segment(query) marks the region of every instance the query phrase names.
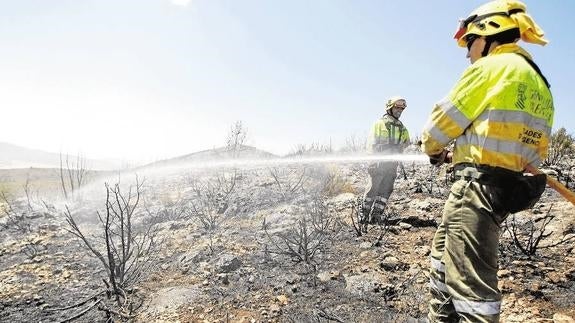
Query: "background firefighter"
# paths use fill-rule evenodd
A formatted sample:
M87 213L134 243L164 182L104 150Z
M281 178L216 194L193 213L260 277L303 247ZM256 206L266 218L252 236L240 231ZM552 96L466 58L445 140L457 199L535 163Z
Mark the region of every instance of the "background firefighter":
M399 120L403 111L407 106L405 98L394 96L387 100L386 107L386 113L378 120L374 124L371 129L368 144L368 150L374 154L389 154L389 155L401 153L409 143L409 134L403 123ZM362 221L365 223L374 223L380 220L394 187L394 182L397 176L398 161L382 161L369 165L368 170L370 177L370 186L365 194L362 206Z
M432 243L430 282L431 298L428 317L431 322L499 322L501 299L497 278L500 227L507 215L531 207L545 189L545 178L540 176L524 176L523 172L528 165L537 167L546 156L554 112L553 101L547 81L528 53L516 44L519 39L544 46L543 32L526 12L526 6L519 1L499 0L490 2L478 8L464 20L455 36L459 46L467 48L471 63L446 98L435 106L422 135L422 148L432 163L441 164L450 154L444 148L455 139L452 158L454 165L454 183L443 210L443 218Z

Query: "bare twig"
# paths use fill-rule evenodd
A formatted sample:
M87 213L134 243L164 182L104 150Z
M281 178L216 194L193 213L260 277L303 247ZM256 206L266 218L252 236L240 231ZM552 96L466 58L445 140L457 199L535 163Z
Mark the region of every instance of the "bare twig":
M97 297L103 294L106 291L100 290L99 290L88 297L78 302L68 306L59 308L48 308L45 310L53 312L69 310L70 309L81 306L92 300Z
M6 218L5 222L0 225L7 229L14 229L20 232L25 234L31 232L31 224L27 215L28 211L21 210L21 209L14 205L14 201L9 198L4 191L0 191L0 198L3 203L1 210L4 214Z
M318 316L328 320L328 321L332 321L340 323L344 323L346 321L344 321L336 315L328 313L325 309L318 309Z
M68 318L61 321L59 322L61 323L70 322L84 315L93 308L97 305L101 303L101 299L97 299L96 301L84 309L72 316Z
M60 185L65 199L67 199L73 195L75 191L82 187L86 183L87 177L88 172L86 158L81 157L79 153L76 157L76 162L70 161L70 157L67 153L65 157L65 163L61 152L60 154L60 165L59 169Z
M68 231L81 240L86 248L102 263L107 276L104 282L108 299L113 298L115 305L121 311L116 311L103 304L99 307L105 306L106 312L126 318L130 316L134 308L134 304L126 291L130 290L152 266L151 261L159 246L156 236L157 232L152 225L136 231L133 226L133 218L140 201L142 187L143 183L136 178L136 184L130 187L127 192L121 190L119 184L111 186L106 184L106 195L105 212L96 212L102 228L103 241L89 239L79 228L68 207L66 207L66 219L70 227Z
M285 255L292 257L298 262L312 263L317 252L325 248L327 242L338 234L341 228L341 223L334 218L325 206L323 200L315 200L307 210L307 212L298 219L293 227L285 231L273 234L269 233L267 225L264 225L264 231L268 239L274 248L266 251L276 254Z
M544 244L542 243L551 237L554 232L547 229L548 225L555 219L555 215L551 213L553 205L551 205L545 215L539 219L527 221L524 225L520 225L514 213L505 223L505 229L509 234L515 247L523 254L530 257L535 255L538 250L550 248L570 243L575 241L575 234L564 233L560 240Z
M292 198L299 192L302 191L305 184L309 178L307 170L304 166L303 168L294 169L290 170L289 169L271 168L270 167L269 172L273 179L279 192L284 200L288 200Z

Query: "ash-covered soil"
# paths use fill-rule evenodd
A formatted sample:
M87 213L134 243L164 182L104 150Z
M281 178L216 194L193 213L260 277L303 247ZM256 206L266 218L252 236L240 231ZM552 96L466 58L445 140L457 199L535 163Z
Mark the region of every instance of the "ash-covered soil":
M361 235L354 225L356 219L354 209L368 182L367 165L339 164L227 170L185 170L139 174L139 181L145 178L133 217L133 232L152 227L157 231L154 252L140 261L148 263L138 280L124 289L131 308L117 306L114 295L106 295L108 276L104 265L71 230L65 215L66 207L88 239L99 243L94 248L102 248L104 236L98 214L105 215L106 190L102 182L96 180L88 187L77 192L74 199L63 202L47 196L43 198L7 197L14 213L2 213L0 220L4 226L0 234L0 322L60 322L71 318L77 322L106 322L109 315L116 321L153 322L422 322L427 314L427 290L430 244L448 191L445 170L425 165L405 164L405 172L400 171L387 213L391 224L370 225ZM545 224L548 235L540 241L533 255L527 255L514 243L509 229L502 235L499 278L504 298L502 322L572 322L575 315L575 258L573 241L550 246L575 234L575 207L548 188L540 202L531 210L517 213L508 227L515 228L521 246L531 245L528 234ZM133 183L134 176L123 174L120 181L125 193ZM14 225L14 214L26 225ZM123 312L124 316L114 315L114 311Z

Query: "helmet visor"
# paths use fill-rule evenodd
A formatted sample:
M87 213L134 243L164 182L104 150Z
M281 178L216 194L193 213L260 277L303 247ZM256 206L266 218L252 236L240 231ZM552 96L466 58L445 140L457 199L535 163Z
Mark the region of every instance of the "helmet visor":
M407 106L406 101L402 100L399 100L395 102L392 106L394 108L405 109Z
M460 23L459 28L455 34L454 37L454 39L459 40L467 31L467 26L472 22L479 16L476 15L472 15L467 18L463 20L460 20Z

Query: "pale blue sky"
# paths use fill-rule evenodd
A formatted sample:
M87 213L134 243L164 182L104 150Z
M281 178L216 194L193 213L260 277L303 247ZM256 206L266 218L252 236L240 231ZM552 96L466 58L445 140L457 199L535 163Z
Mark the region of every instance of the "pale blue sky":
M1 141L57 152L73 153L80 152L87 156L146 160L170 157L223 145L229 128L236 120L241 120L249 130L248 144L283 155L299 144L332 142L336 147L352 135L365 137L370 126L383 112L386 98L398 94L407 97L408 108L402 117L412 136L419 134L434 103L445 95L469 63L464 49L457 47L452 37L458 22L483 1L474 1L250 0L0 0L0 105L2 110ZM544 30L551 43L546 46L525 45L552 84L556 109L555 128L564 126L572 133L575 129L572 103L575 99L572 83L575 75L574 1L525 1L529 12Z

